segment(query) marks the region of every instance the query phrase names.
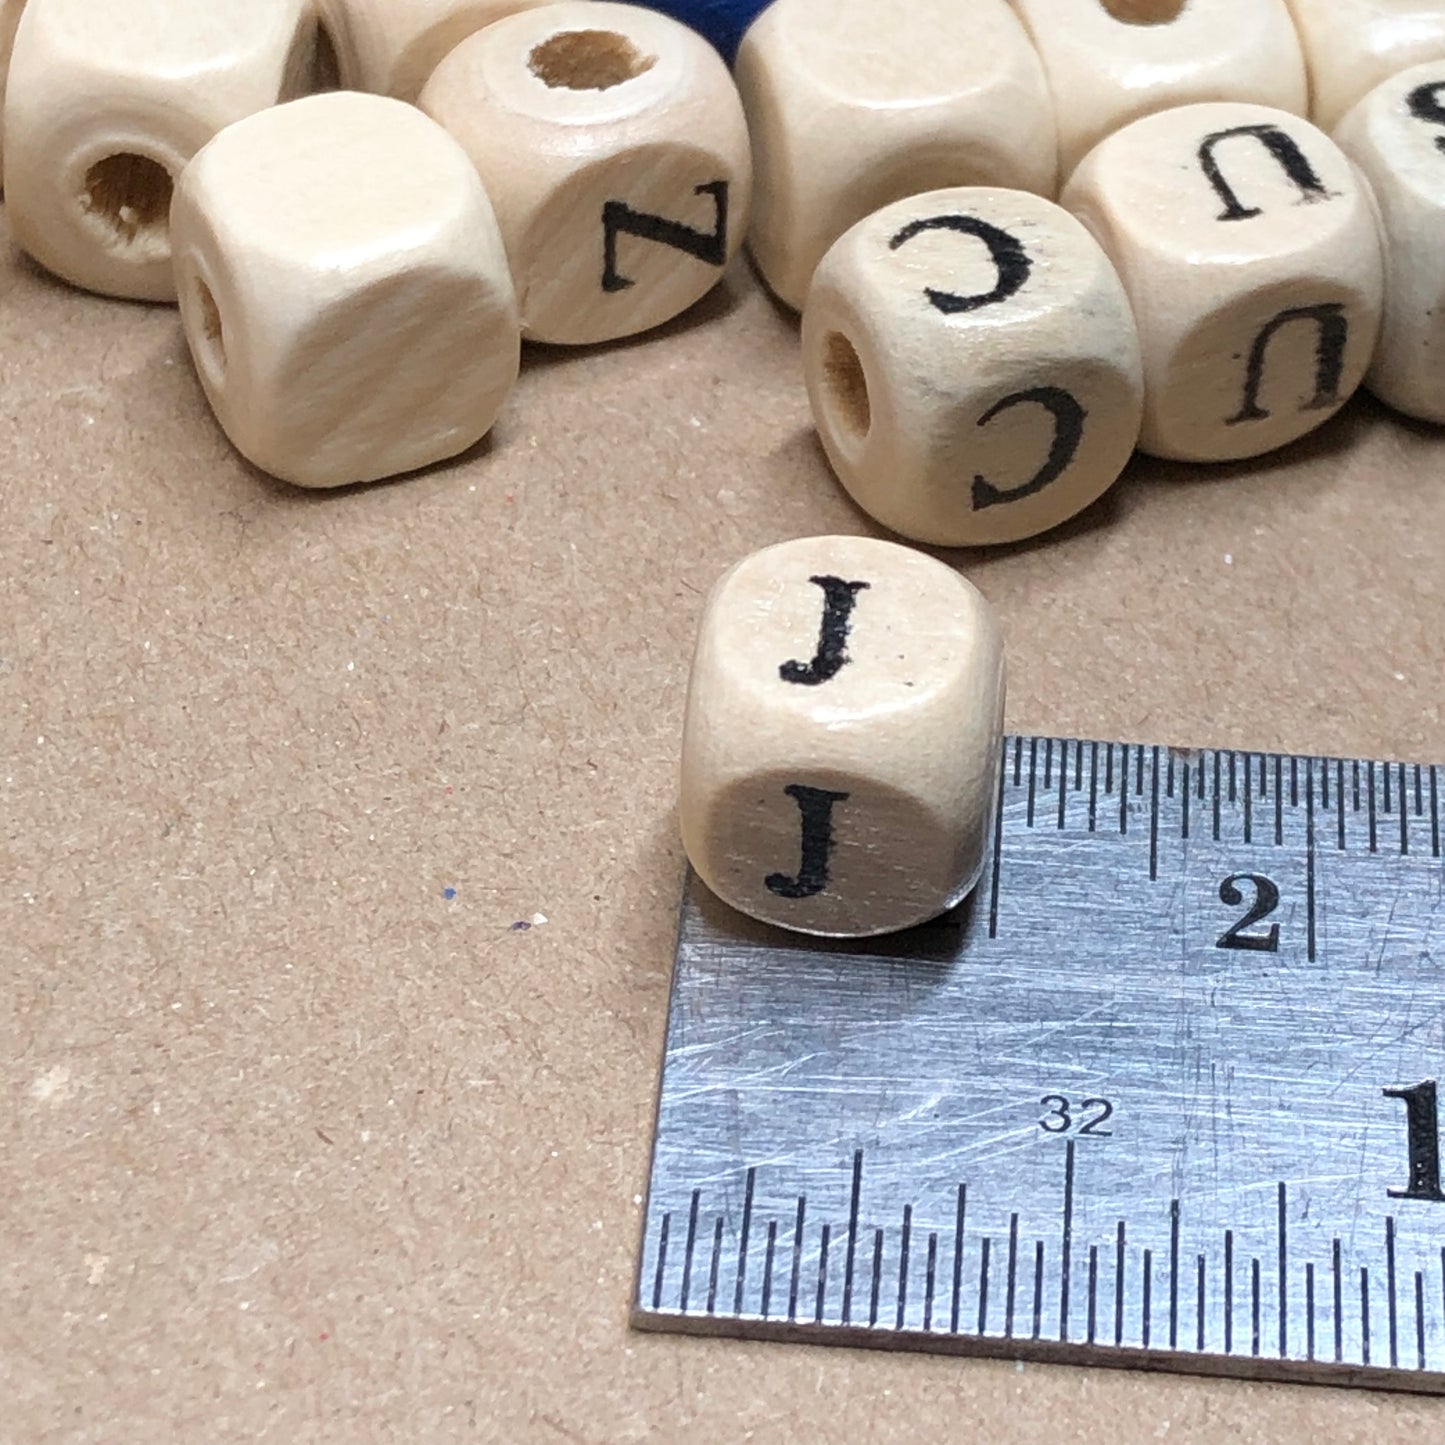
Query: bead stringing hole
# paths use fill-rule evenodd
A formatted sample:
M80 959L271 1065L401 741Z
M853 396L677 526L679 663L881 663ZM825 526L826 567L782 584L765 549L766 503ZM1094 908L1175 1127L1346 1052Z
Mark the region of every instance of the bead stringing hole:
M1187 4L1189 0L1099 0L1103 7L1113 18L1125 24L1138 25L1166 24L1176 20Z
M224 329L218 306L211 290L204 281L196 278L196 293L202 324L203 343L208 353L208 359L217 373L224 371L226 360Z
M103 228L115 249L137 251L145 259L163 259L169 252L168 221L173 188L172 177L162 164L141 155L118 152L94 164L87 170L81 202L86 212Z
M577 90L606 90L642 75L656 64L656 57L645 55L624 35L600 30L583 30L556 34L534 47L529 56L529 68L547 87Z
M824 372L828 393L842 427L856 440L867 436L871 426L871 409L866 376L856 350L846 336L838 332L829 333L825 343Z

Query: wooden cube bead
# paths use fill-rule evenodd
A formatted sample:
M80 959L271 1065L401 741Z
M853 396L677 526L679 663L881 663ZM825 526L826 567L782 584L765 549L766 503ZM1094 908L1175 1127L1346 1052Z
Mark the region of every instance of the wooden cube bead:
M7 78L16 30L25 0L0 0L0 184L3 184L3 117Z
M1311 119L1329 131L1363 95L1395 72L1426 61L1445 58L1445 5L1438 0L1288 0L1305 54L1311 86Z
M510 14L547 3L551 0L318 0L319 10L335 49L340 81L348 88L414 101L437 64L466 37Z
M830 249L815 274L803 316L804 368L814 415L825 450L852 498L881 523L914 540L944 546L1005 543L1035 535L1071 517L1102 494L1122 472L1138 437L1143 395L1138 337L1121 281L1096 240L1066 210L1028 193L988 188L963 188L929 193L892 204L854 226Z
M1445 59L1413 67L1383 82L1349 111L1333 136L1370 182L1379 206L1386 254L1383 317L1380 336L1365 383L1377 397L1400 411L1423 420L1445 423L1445 372L1440 363L1445 353L1445 253L1440 244L1445 231L1445 63Z
M1304 114L1309 100L1304 60L1285 0L1055 0L1013 0L1043 61L1054 102L1062 174L1067 177L1085 153L1104 137L1140 116L1181 104L1214 100L1251 101Z
M182 319L201 381L223 427L237 448L259 468L304 487L328 487L390 476L454 456L487 432L518 374L520 338L513 288L491 206L468 158L442 129L402 101L336 91L270 109L227 128L196 155L177 186L172 222Z
M698 874L726 902L756 919L815 935L864 936L897 930L936 916L964 898L980 874L991 830L998 787L1005 669L1001 635L978 591L943 563L892 543L850 537L816 537L768 547L733 567L715 586L705 605L688 693L682 760L680 818L686 852Z
M311 88L317 29L308 0L205 0L204 4L177 4L170 0L30 0L17 28L5 99L5 186L8 217L17 240L37 261L73 283L103 293L140 299L174 300L167 220L174 180L193 153L229 123Z
M713 47L689 27L651 10L598 0L568 0L502 20L464 41L439 65L421 94L419 105L454 134L472 158L492 197L514 271L526 336L569 345L611 340L649 329L681 313L715 285L745 232L751 192L751 159L743 110L726 67Z
M1185 106L1138 120L1105 140L1081 162L1060 199L1094 231L1121 275L1136 316L1144 366L1145 402L1140 448L1157 456L1204 461L1251 457L1297 439L1332 416L1364 378L1378 331L1382 291L1382 264L1373 198L1346 156L1311 123L1273 108L1233 103Z
M1002 0L777 0L751 25L738 52L736 73L753 137L756 172L755 214L748 244L760 272L779 300L801 310L814 269L830 245L850 226L886 204L920 192L960 185L1006 186L1053 196L1057 174L1054 119L1042 68L1021 22Z

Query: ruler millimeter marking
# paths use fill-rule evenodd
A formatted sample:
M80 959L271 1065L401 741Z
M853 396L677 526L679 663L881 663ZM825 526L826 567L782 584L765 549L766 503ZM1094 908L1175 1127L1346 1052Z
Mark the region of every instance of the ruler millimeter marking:
M952 915L904 934L854 943L791 936L741 918L693 881L683 908L633 1319L641 1327L1445 1390L1445 1212L1437 1080L1445 1070L1445 864L1441 858L1440 769L1415 765L1013 737L1006 739L992 852L974 896Z

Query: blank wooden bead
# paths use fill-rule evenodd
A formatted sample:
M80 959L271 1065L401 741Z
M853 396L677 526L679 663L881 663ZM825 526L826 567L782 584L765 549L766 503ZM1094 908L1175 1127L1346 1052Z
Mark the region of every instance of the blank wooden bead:
M520 343L515 300L502 244L487 197L467 157L443 130L402 101L338 91L261 112L223 131L194 158L177 186L172 221L182 320L203 386L227 435L249 460L277 477L310 488L386 478L452 456L473 444L489 429L518 374Z
M1308 107L1308 90L1303 57L1285 0L1013 0L1043 62L1054 101L1062 172L1067 177L1084 154L1106 135L1141 116L1181 104L1217 100L1258 102L1302 114Z
M1116 266L1134 308L1143 359L1146 402L1139 446L1157 456L1204 461L1251 457L1299 438L1331 417L1364 378L1378 330L1382 289L1380 242L1370 192L1339 147L1307 121L1271 107L1223 103L1182 107L1138 120L1101 143L1079 165L1060 199L1094 231Z
M751 163L745 119L735 88L720 56L700 35L666 16L636 6L570 0L509 17L464 41L437 68L422 93L419 105L462 142L492 196L516 279L525 333L536 340L573 344L598 342L638 333L675 317L713 287L743 238L750 201Z
M230 122L310 89L317 27L306 0L213 0L192 4L163 0L30 0L17 29L5 101L5 185L8 217L17 240L38 262L80 286L107 294L150 300L174 300L167 219L174 180L193 153Z
M801 310L813 271L830 245L850 226L886 204L920 192L960 185L1007 186L1053 196L1057 170L1053 115L1043 72L1021 22L1002 0L775 0L746 31L735 69L753 137L756 172L755 216L748 243L759 271L780 300Z
M1079 222L1053 203L1027 193L987 188L962 188L929 193L890 205L853 227L830 249L815 274L803 318L804 367L816 425L837 474L859 505L888 527L916 541L946 546L1009 542L1035 535L1074 515L1110 487L1129 459L1138 435L1143 393L1137 334L1123 285L1097 242Z
M1334 138L1370 181L1379 206L1386 253L1384 307L1380 339L1365 383L1381 400L1410 416L1445 423L1445 253L1440 242L1445 233L1445 63L1444 59L1411 68L1385 81L1355 106L1336 129Z
M981 594L945 564L892 543L852 537L818 537L771 546L736 565L715 586L705 605L688 694L682 761L680 819L687 856L708 887L736 909L766 922L817 935L864 936L897 930L936 916L966 897L982 867L998 792L1005 661L999 631Z
M345 87L414 101L437 64L464 38L510 14L547 3L551 0L318 0L321 15L335 48L340 78Z
M1288 0L1303 46L1311 82L1311 117L1320 127L1331 131L1347 110L1375 86L1398 71L1426 61L1445 58L1445 3L1429 0Z

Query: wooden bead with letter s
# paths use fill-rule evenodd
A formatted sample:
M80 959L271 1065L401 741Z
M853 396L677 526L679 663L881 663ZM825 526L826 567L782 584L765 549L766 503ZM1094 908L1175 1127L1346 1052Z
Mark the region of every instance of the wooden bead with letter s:
M439 65L421 94L419 105L453 134L470 155L493 200L515 277L525 333L532 339L571 344L601 342L641 332L677 316L715 285L745 234L751 195L751 158L743 109L725 65L713 47L690 28L652 10L600 0L566 0L502 20L466 40Z
M913 540L945 547L1021 541L1057 525L1092 503L1119 477L1138 439L1143 392L1137 333L1124 288L1100 245L1074 217L1051 202L1023 192L988 188L960 188L923 194L886 207L850 229L828 252L814 277L803 319L804 370L816 425L835 471L855 501L880 522Z
M755 919L812 934L859 937L898 930L938 915L968 895L983 865L997 798L1005 674L1002 641L989 607L977 590L945 564L896 544L857 537L816 537L771 546L738 563L715 585L705 605L689 688L683 745L680 816L684 846L696 872L720 898Z
M1378 229L1370 190L1338 146L1308 121L1269 107L1232 103L1183 106L1140 119L1105 139L1077 167L1060 200L1093 230L1121 276L1135 314L1144 367L1145 399L1140 448L1153 455L1199 461L1247 458L1283 445L1320 426L1341 407L1363 379L1378 333L1383 279Z
M41 264L73 283L106 294L153 301L175 299L167 221L175 179L192 155L220 129L244 117L311 89L318 27L308 0L208 0L178 4L168 0L30 0L19 20L5 94L5 182L7 215L17 240Z
M1445 233L1445 59L1410 68L1382 83L1361 100L1335 129L1334 138L1370 182L1379 206L1386 256L1384 306L1380 337L1365 383L1382 401L1408 415L1445 424L1445 251L1440 242Z
M384 478L450 457L475 443L491 426L519 371L520 333L511 278L490 203L466 155L440 127L400 100L336 91L263 111L224 130L192 160L177 187L172 222L177 282L186 334L205 391L226 433L248 460L279 478L307 487L329 487Z

